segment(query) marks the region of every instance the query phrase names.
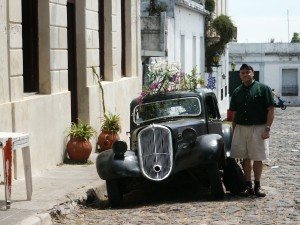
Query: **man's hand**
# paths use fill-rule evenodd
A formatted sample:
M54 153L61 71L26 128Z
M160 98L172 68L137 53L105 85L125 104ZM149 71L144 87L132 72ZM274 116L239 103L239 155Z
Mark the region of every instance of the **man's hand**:
M270 131L264 130L261 136L263 140L264 139L268 139L270 136Z

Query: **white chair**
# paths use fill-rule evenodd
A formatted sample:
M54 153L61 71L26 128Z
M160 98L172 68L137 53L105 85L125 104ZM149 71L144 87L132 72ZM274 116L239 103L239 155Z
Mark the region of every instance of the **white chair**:
M27 200L31 200L32 194L32 183L31 164L30 155L29 138L29 134L24 133L4 132L0 132L0 148L3 149L3 155L4 175L5 191L6 209L10 209L11 200L12 178L12 150L22 149L22 153L24 168L27 196Z

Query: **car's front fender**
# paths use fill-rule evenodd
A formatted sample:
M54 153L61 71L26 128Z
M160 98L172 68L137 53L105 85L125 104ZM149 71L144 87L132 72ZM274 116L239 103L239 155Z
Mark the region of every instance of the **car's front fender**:
M228 156L230 155L232 139L233 134L233 130L231 126L228 124L222 124L222 136L223 134L224 144L227 157Z
M216 134L208 134L199 136L194 144L189 146L184 145L177 150L175 157L175 161L174 165L173 172L177 172L186 169L194 167L203 165L204 166L211 163L216 162L222 157L222 152L224 147L223 136Z
M136 155L134 151L128 150L126 151L123 159L116 159L115 156L114 152L111 150L107 150L102 152L97 156L96 163L96 167L98 174L100 178L105 180L109 179L113 179L123 177L141 177L142 175L139 165L138 161L138 157Z

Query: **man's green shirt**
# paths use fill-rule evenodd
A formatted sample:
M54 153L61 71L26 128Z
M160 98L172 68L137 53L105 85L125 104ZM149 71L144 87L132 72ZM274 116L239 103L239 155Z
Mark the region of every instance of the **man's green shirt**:
M249 86L241 85L235 89L232 95L230 103L230 110L236 112L235 119L236 124L245 125L256 125L265 124L267 120L267 108L270 106L275 104L274 97L273 99L271 88L264 84L255 81Z

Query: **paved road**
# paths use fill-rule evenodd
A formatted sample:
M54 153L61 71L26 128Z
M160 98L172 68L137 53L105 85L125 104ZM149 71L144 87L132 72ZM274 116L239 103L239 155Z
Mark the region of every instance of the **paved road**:
M100 202L100 208L83 207L77 206L66 215L53 219L53 224L129 224L198 224L231 225L244 224L300 224L300 141L300 107L289 107L284 111L276 108L276 117L272 127L270 147L270 160L264 164L264 170L262 178L262 185L268 195L264 198L258 198L254 196L244 198L237 196L226 195L225 199L221 201L211 201L208 197L207 190L203 189L201 195L199 192L200 187L190 187L172 188L172 192L165 189L161 192L144 190L140 193L136 193L134 198L128 200L126 208L118 209L110 209L105 199Z

